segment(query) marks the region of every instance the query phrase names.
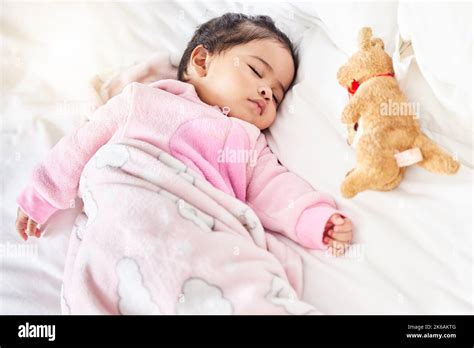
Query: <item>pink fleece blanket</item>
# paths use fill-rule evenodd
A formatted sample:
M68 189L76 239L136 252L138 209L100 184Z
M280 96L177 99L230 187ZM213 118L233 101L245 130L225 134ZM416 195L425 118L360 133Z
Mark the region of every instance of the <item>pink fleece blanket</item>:
M88 162L80 178L79 193L84 202L84 212L78 216L68 249L62 292L62 311L69 314L319 314L313 306L300 300L302 289L302 263L298 255L264 230L256 215L248 205L214 187L197 173L158 147L139 140L124 138L120 142L105 144Z

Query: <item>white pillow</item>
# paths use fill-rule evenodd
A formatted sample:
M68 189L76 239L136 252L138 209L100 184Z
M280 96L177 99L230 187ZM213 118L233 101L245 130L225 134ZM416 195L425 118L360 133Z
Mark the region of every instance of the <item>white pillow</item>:
M422 124L428 129L435 140L449 150L455 152L463 163L473 167L472 88L472 3L400 3L399 14L400 35L404 41L411 41L413 49L413 54L403 58L394 56L394 60L400 60L398 75L402 74L404 70L410 71L406 76L405 92L412 100L420 103L422 110Z
M276 153L282 164L307 180L317 188L327 192L339 193L339 185L345 174L355 164L354 151L346 142L346 127L340 122L340 116L348 98L347 91L339 85L336 78L337 70L347 59L346 55L336 47L322 28L316 26L306 32L300 46L300 65L295 85L287 94L279 110L276 120L267 132L267 137L272 150Z
M472 152L472 129L470 125L471 120L466 120L461 113L448 109L444 103L439 99L420 69L417 59L411 46L408 46L402 55L396 53L393 58L395 73L401 89L409 101L413 103L419 110L419 120L422 130L433 140L445 150L450 153L462 163L472 168L473 163Z
M252 1L248 0L240 1L220 1L212 2L200 0L198 1L185 1L181 0L174 3L176 7L175 12L180 12L180 31L168 36L172 39L167 46L172 54L172 61L174 65L178 65L182 54L187 44L197 27L212 18L223 14L227 12L232 12L243 13L249 15L266 15L271 17L274 21L277 27L285 33L296 45L300 41L305 30L310 27L318 20L311 3L298 1L281 1L277 2L269 1ZM174 28L175 24L173 20L168 26ZM165 17L161 21L168 21Z
M338 48L339 47L346 55L351 55L358 50L357 41L358 34L361 27L368 26L372 28L375 36L380 38L384 41L386 52L391 56L396 49L395 43L398 31L397 24L397 15L398 3L395 1L377 2L371 1L369 2L315 2L314 7L324 25L329 36Z
M443 92L441 88L459 88L458 95L447 96L443 93L437 93L440 99L451 99L452 103L460 101L463 106L472 105L471 95L472 49L473 36L472 29L472 2L447 2L443 3L403 2L399 8L399 22L400 34L405 41L411 41L419 64L421 69L431 84L435 84L435 92ZM458 97L456 101L450 97Z

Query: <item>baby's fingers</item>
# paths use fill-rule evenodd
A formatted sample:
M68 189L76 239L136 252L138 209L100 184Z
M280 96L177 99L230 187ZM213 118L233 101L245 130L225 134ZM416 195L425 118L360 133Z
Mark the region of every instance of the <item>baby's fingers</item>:
M28 238L27 234L26 233L27 222L23 220L18 220L16 223L16 228L21 238L26 241Z
M348 242L346 242L337 240L335 238L326 236L323 240L324 243L329 245L330 247L334 247L340 244L344 244Z
M41 236L42 231L37 227L36 227L34 232L34 236L36 236L38 238L42 237Z
M335 232L345 232L352 231L353 227L351 221L349 220L345 220L343 224L335 226L334 227Z
M329 222L330 222L335 225L340 225L344 224L345 220L338 214L334 214L330 217Z
M332 238L337 241L346 243L350 243L352 239L352 232L351 230L347 231L343 231L341 232L330 230L328 233L328 235Z
M26 233L30 236L37 236L37 231L36 233L37 227L36 229L37 223L35 221L30 218L28 221L27 225L27 229Z

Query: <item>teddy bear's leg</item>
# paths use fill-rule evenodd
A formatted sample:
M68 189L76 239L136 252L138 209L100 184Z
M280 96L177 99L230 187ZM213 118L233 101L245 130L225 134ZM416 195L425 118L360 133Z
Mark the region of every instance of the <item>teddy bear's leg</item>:
M341 186L341 193L344 198L353 198L358 193L370 189L384 191L388 191L393 189L399 185L403 178L405 170L401 170L392 166L391 169L387 168L384 168L384 172L381 172L372 168L365 167L357 168L348 173L344 181Z
M385 150L380 152L379 154L372 157L371 162L368 168L372 168L369 171L372 173L370 183L370 189L374 190L387 191L397 187L403 178L404 173L398 165L392 151Z
M368 189L379 190L388 190L392 189L398 185L402 179L404 171L401 171L391 150L375 147L370 138L366 137L362 137L359 142L357 149L357 168L347 175L341 187L341 192L344 198L350 198L354 196L358 193Z
M419 162L418 165L423 168L427 170L435 173L444 174L453 174L457 172L460 168L460 164L450 155L444 151L430 139L423 134L421 132L416 139L414 145L420 148L423 156L423 161Z
M403 179L406 168L400 168L400 171L397 177L392 181L386 184L379 188L379 190L384 191L388 191L393 189L397 187Z
M356 168L347 173L346 177L341 186L341 192L342 196L346 198L350 198L354 197L357 193L361 192L369 188L370 184L370 177L367 175L365 170L360 168Z

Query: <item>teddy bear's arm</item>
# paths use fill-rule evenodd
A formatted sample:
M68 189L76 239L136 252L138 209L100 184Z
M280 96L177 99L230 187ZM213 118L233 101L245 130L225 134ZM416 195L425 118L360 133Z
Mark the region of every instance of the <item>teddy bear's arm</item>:
M361 105L357 97L353 96L349 101L343 111L342 116L341 118L343 123L348 124L353 124L359 121L361 111L359 106Z

